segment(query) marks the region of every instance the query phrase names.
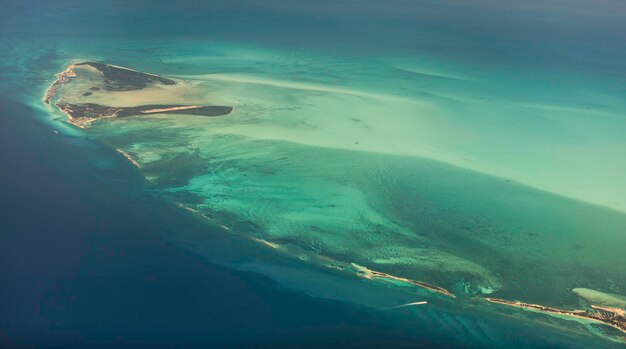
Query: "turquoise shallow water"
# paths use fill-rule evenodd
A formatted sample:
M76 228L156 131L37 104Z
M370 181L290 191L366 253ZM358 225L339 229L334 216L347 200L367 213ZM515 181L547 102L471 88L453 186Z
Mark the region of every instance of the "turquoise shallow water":
M488 305L472 298L490 296L569 309L590 305L570 290L581 287L624 296L626 288L623 248L626 244L626 177L624 99L623 39L615 34L622 25L614 18L614 2L593 10L580 3L566 9L557 4L522 7L484 3L468 7L447 3L398 4L382 9L371 2L361 7L349 1L312 8L302 4L285 6L212 4L211 10L194 2L176 8L178 19L163 20L171 6L158 3L143 13L133 6L101 14L88 6L41 6L38 10L22 9L23 22L12 21L17 34L5 36L3 73L7 80L20 82L2 89L23 89L19 99L39 108L54 128L79 137L91 137L131 156L141 166L137 171L146 178L148 190L194 212L232 239L252 240L263 256L246 261L216 254L201 236L176 236L177 243L224 264L269 275L283 285L315 296L381 308L426 298L434 309L497 317L507 313L523 322L539 323L576 336L596 336L618 340L618 333L608 328ZM40 102L44 90L68 63L93 59L179 79L185 86L176 92L176 101L232 105L236 111L228 117L209 119L164 115L99 122L85 132L61 126L65 116ZM361 267L446 288L459 297L457 301L400 282L366 281L358 276ZM488 345L490 336L471 329L467 343ZM24 29L33 22L32 14L51 31L45 34ZM107 101L129 105L144 103L119 93ZM424 311L417 318L446 323L445 316ZM91 27L85 17L109 28ZM605 40L577 40L602 36ZM342 266L342 273L327 266Z

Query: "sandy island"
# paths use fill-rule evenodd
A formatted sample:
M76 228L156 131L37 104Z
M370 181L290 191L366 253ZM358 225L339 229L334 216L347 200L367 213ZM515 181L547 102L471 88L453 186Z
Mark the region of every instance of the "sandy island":
M44 103L49 104L55 99L59 100L54 105L68 117L68 122L80 128L87 128L95 121L106 118L114 118L165 113L204 116L219 116L231 114L233 108L229 106L214 106L171 104L164 105L154 104L128 107L128 106L107 105L85 102L80 99L88 98L96 94L100 95L114 92L131 91L138 91L137 93L150 86L157 85L175 85L176 81L153 74L145 73L123 67L93 62L83 62L69 65L66 69L56 75L56 79L46 91L43 98ZM71 91L80 94L79 101L65 101L61 88L85 89L81 95L79 91ZM81 79L82 74L88 77L83 78L94 85L86 88L80 84L71 82Z

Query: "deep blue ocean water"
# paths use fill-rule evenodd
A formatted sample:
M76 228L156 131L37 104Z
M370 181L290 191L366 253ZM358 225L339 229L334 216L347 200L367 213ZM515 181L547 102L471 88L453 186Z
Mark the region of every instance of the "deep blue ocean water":
M56 134L39 111L28 104L40 96L43 78L58 70L58 60L64 57L58 46L93 47L119 57L127 53L137 60L155 53L128 50L132 43L168 39L227 40L272 46L316 49L358 56L388 50L411 52L416 50L459 58L485 70L514 62L521 70L586 71L602 84L601 76L623 81L626 73L623 24L617 14L625 7L609 0L595 7L583 2L518 5L485 1L467 8L454 2L422 2L419 7L400 1L390 5L367 2L365 7L356 2L282 2L124 1L95 2L2 1L0 52L0 343L4 347L173 347L408 347L459 348L463 347L552 348L611 346L585 337L571 336L504 317L492 319L469 310L450 313L417 309L416 314L382 312L350 304L310 297L302 292L289 290L264 276L222 267L177 245L166 237L185 232L191 234L209 229L144 189L145 182L122 157L94 139ZM244 255L248 247L221 241L231 253ZM553 20L531 22L527 19L547 17ZM124 42L124 48L107 45ZM526 16L520 21L519 10Z
M0 308L0 343L2 347L169 347L173 346L250 347L276 345L290 347L347 346L351 347L374 346L384 343L402 347L446 347L459 345L455 340L439 335L431 337L365 309L316 299L279 289L274 283L264 277L218 267L169 243L160 236L175 228L163 223L163 216L172 212L138 193L140 181L127 164L113 153L97 145L76 144L57 135L36 121L33 111L13 101L2 100L1 112L2 196L2 234L0 238ZM95 155L107 160L107 165L88 163Z
M0 108L1 197L0 274L0 342L3 347L245 347L283 347L460 348L464 347L567 348L586 344L550 331L501 318L496 321L469 315L427 312L415 318L311 297L287 290L263 276L220 267L173 244L163 237L181 230L206 231L204 227L142 190L142 182L127 162L116 153L98 144L59 136L37 120L35 111L14 101L3 99Z

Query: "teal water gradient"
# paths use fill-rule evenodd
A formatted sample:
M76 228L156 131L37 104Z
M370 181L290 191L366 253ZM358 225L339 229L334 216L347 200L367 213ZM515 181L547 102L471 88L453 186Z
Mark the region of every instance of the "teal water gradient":
M393 6L352 2L305 4L187 4L153 3L148 10L137 4L99 9L77 4L47 5L18 9L23 16L8 20L14 33L5 36L5 81L20 81L2 89L24 88L21 97L36 107L54 72L77 60L97 60L182 79L202 91L183 96L236 106L233 116L216 120L183 119L167 116L98 123L87 133L135 157L154 191L225 226L224 234L250 236L280 245L285 255L298 259L297 268L324 267L319 258L358 265L448 288L460 298L487 295L573 309L587 304L570 291L582 287L624 295L626 278L622 252L624 246L626 181L624 102L624 37L620 37L619 2L590 7L583 3L520 5L484 2L469 6L446 2L397 3ZM230 264L269 275L291 287L314 295L376 307L392 306L426 296L434 307L491 313L492 309L469 303L450 304L420 290L389 289L386 297L359 296L340 282L312 282L304 271L294 274L263 260ZM612 338L616 334L603 327L517 313L513 316L589 335L590 330ZM184 244L203 254L201 240L188 239ZM47 113L62 122L63 116L48 108Z

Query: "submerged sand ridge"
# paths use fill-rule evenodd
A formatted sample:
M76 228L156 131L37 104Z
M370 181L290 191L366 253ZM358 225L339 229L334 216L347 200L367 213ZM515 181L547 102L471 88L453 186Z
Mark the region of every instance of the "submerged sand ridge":
M227 106L216 106L173 104L152 104L133 106L125 106L123 103L134 96L128 94L137 91L135 96L139 97L146 89L155 88L165 88L159 93L168 95L167 87L177 85L177 81L153 74L140 72L127 68L107 64L92 62L84 62L71 65L61 72L57 74L57 78L45 93L44 102L49 104L56 99L55 106L68 116L68 122L82 128L88 127L91 123L102 118L114 118L165 113L204 116L218 116L230 114L234 108ZM112 103L104 104L89 102L96 97L108 100ZM118 94L122 92L127 93L123 96Z

